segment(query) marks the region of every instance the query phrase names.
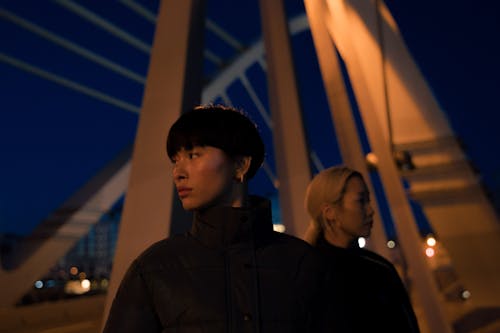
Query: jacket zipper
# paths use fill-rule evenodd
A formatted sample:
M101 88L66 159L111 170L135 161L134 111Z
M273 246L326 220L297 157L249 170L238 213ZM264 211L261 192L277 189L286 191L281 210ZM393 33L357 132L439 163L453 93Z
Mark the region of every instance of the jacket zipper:
M261 318L260 309L260 292L259 275L258 268L257 264L255 239L252 236L252 245L251 252L253 265L254 299L255 308L254 309L254 314L255 318L254 322L255 332L260 333Z

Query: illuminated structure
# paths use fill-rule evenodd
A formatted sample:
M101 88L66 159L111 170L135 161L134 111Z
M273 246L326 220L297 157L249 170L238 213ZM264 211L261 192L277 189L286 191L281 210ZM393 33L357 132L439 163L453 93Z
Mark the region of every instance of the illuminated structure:
M287 231L299 236L303 233L307 219L302 207L303 193L310 177L309 152L301 122L301 112L288 35L311 27L333 122L344 162L368 174L368 170L352 115L352 108L343 83L346 78L340 71L340 59L344 62L373 152L397 229L400 245L409 268L414 290L423 309L421 318L432 331L451 332L451 324L444 304L422 250L416 224L400 179L405 176L410 185L410 195L422 205L425 214L449 252L457 272L471 293L471 302L477 307L500 307L500 270L494 255L499 252L500 236L498 221L429 89L405 48L394 20L380 1L305 1L307 16L287 24L281 1L259 1L263 23L263 41L244 52L206 87L202 88L203 32L203 1L182 1L164 0L157 15L156 30L133 154L126 152L50 217L39 233L51 232L49 238L32 238L35 246L22 254L22 264L16 270L0 273L0 282L13 286L3 296L4 305L12 304L34 280L73 245L126 190L127 195L107 303L108 305L129 262L149 244L168 235L173 226L168 225L171 214L182 214L176 205L173 190L164 184L172 183L163 146L165 131L185 107L197 103L219 100L232 104L226 89L233 80L239 79L252 97L253 88L244 74L247 68L256 63L268 74L270 117L258 96L252 100L272 131L276 157L276 176L266 163L263 168L279 189L282 214ZM386 250L381 222L369 246L382 253ZM41 76L39 72L3 55L1 61ZM404 156L399 161L412 161L412 167L399 169L393 156ZM4 12L2 16L14 21L19 19ZM139 112L129 105L121 105L130 111ZM45 75L49 80L57 81L56 77Z

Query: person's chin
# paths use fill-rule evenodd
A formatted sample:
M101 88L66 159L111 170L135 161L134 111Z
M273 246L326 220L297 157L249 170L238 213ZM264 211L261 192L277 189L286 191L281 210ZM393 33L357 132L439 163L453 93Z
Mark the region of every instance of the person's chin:
M182 199L181 202L183 209L187 211L192 211L197 210L197 205L192 202L191 203L189 199Z
M212 206L208 204L207 204L197 201L192 200L185 198L186 199L182 200L182 206L184 210L189 211L202 211Z
M368 228L369 229L365 231L361 236L362 237L366 238L370 237L371 233L371 228L372 227Z

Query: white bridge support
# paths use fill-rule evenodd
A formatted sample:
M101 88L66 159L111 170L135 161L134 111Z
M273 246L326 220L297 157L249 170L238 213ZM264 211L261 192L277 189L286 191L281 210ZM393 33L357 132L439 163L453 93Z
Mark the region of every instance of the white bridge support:
M378 168L403 251L409 266L410 273L431 332L450 332L453 319L444 309L442 296L436 288L436 284L423 257L422 241L415 227L415 219L408 204L408 194L421 205L438 238L449 252L454 267L460 279L472 294L468 309L500 306L500 262L494 258L500 251L500 235L498 219L456 140L447 120L408 51L395 22L382 1L347 0L323 0L323 16L332 39L346 65L370 144L379 161ZM395 168L394 153L406 152L413 156L414 170L400 172ZM402 187L402 176L410 183L409 194Z
M290 37L282 0L261 0L260 5L268 74L268 86L271 114L273 121L273 138L275 150L277 170L279 182L279 195L282 219L289 233L299 237L305 234L309 219L304 207L304 195L311 176L302 118L290 42Z
M182 1L167 0L161 1L149 69L131 164L131 173L127 190L109 289L105 307L104 320L106 319L117 289L126 270L136 256L153 243L168 236L174 209L173 181L171 171L171 163L166 153L166 140L169 129L183 111L200 103L201 95L203 48L204 1L198 0L188 0Z
M35 229L33 233L21 242L13 254L12 260L14 267L0 270L0 284L2 288L2 295L0 299L0 307L10 307L17 303L26 292L32 288L34 281L41 277L83 237L88 234L91 227L98 222L103 214L107 212L126 190L130 168L129 167L130 149L121 154L55 211Z
M381 72L383 68L379 43L376 36L376 15L377 11L373 1L335 1L328 1L328 7L325 2L321 10L323 16L314 18L324 20L333 42L337 47L346 64L347 69L370 143L371 148L378 158L378 168L404 256L408 264L419 301L422 305L425 321L420 321L421 325L425 324L429 326L431 332L452 332L451 326L446 317L442 302L436 282L421 250L421 243L415 219L394 161L388 138L384 133L377 114L385 115L384 90L383 77ZM356 8L352 3L359 4Z
M306 0L305 3L307 13L310 23L310 29L312 34L327 97L338 143L342 157L343 163L362 173L370 191L375 213L374 218L375 222L368 243L368 247L390 260L388 249L386 245L387 239L383 225L379 208L371 180L370 179L369 172L352 111L351 105L342 73L335 46L330 37L327 27L323 18L324 10L324 5L321 1L311 0Z

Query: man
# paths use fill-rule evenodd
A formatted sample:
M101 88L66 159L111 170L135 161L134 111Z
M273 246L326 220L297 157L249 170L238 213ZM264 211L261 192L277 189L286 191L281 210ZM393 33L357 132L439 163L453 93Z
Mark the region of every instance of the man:
M172 236L153 245L145 251L132 263L121 284L113 303L104 332L313 332L320 285L322 274L320 262L309 245L298 238L273 231L270 203L266 199L248 194L248 182L255 174L264 160L264 145L255 124L241 112L232 108L209 105L195 108L181 116L170 129L167 140L167 153L172 161L174 182L184 209L195 212L191 230L185 234Z

